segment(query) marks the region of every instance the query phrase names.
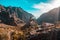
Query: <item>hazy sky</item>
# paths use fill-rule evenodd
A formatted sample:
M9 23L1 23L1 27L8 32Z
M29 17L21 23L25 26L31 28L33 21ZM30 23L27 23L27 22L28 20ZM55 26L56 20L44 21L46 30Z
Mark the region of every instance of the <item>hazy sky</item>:
M60 6L60 0L0 0L0 4L1 4L5 6L15 6L23 8L24 10L32 14L37 18L42 14L51 10L52 9Z

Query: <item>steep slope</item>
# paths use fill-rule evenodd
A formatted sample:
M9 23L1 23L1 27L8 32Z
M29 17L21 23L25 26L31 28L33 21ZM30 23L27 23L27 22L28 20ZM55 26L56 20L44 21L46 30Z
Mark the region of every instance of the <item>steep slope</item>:
M60 18L60 14L59 10L60 12L60 7L58 8L53 9L48 12L41 15L37 20L38 24L41 24L44 20L44 22L48 22L53 23L59 20Z
M33 17L33 15L23 10L22 8L18 7L6 7L7 10L9 10L10 14L14 12L15 12L16 16L22 20L27 23L29 21L30 17Z
M25 23L23 22L27 23L29 21L30 17L33 17L33 15L29 13L28 13L21 8L19 7L10 7L12 6L8 7L5 7L0 5L0 21L2 21L2 23L14 25L16 25L16 24L22 22L21 23ZM23 20L24 21L22 21L22 20ZM17 20L17 23L16 22ZM19 22L19 21L20 21L20 22Z

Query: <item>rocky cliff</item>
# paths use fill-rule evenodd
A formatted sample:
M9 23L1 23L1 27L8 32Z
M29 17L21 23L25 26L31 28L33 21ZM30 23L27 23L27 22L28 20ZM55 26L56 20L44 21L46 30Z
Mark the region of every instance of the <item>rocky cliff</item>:
M10 7L5 7L1 5L0 6L0 22L11 25L15 25L19 23L25 23L23 22L27 23L30 19L30 17L33 17L33 15L29 13L28 13L21 8L19 7L14 7L8 6Z

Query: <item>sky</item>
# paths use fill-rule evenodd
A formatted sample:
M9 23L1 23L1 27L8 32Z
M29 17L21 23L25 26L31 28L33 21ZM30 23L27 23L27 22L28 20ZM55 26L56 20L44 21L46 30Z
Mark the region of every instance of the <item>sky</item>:
M32 14L37 18L44 13L45 13L51 10L60 6L60 0L0 0L0 4L6 6L13 6L20 7L24 10Z

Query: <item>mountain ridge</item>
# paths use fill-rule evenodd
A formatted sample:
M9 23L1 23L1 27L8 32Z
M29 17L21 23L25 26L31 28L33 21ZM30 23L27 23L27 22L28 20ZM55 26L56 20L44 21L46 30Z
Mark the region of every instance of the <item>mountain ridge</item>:
M0 14L0 20L1 20L5 23L7 24L13 22L15 21L13 20L17 21L15 20L20 21L21 21L21 20L25 22L26 23L28 23L31 17L33 17L33 15L23 10L22 8L18 7L10 7L12 6L8 7L7 7L0 5L0 12L1 16Z
M38 24L41 24L44 20L44 22L55 23L55 22L60 20L59 18L60 16L59 17L60 12L58 11L60 11L60 7L56 8L55 8L46 13L42 14L37 20Z

